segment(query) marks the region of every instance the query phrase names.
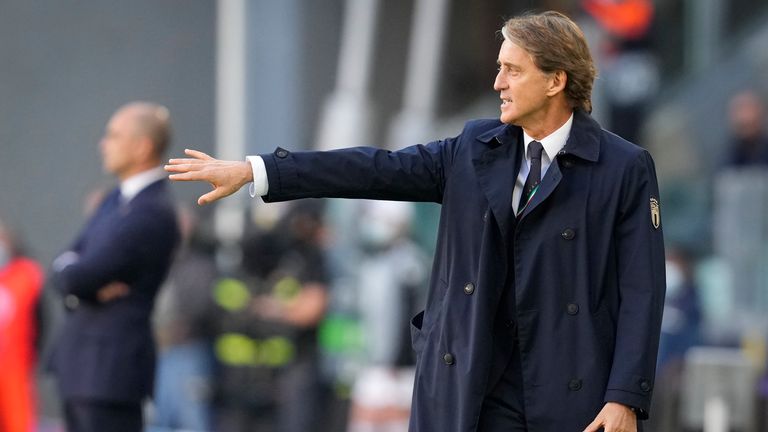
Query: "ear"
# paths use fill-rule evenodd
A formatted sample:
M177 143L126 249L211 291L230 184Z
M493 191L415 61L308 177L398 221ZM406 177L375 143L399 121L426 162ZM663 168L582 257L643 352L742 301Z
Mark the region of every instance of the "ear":
M149 137L143 136L138 139L136 151L138 158L142 161L149 161L154 159L154 147L152 142Z
M564 91L567 81L567 73L562 70L558 70L550 74L550 82L549 87L547 91L547 96L553 97L559 93Z

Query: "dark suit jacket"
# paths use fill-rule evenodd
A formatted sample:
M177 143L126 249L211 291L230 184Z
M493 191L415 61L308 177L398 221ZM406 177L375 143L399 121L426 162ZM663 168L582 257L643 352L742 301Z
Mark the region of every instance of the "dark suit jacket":
M530 204L519 219L512 212L512 192L522 156L522 129L493 120L469 121L460 136L394 152L370 148L356 148L327 152L290 152L282 148L263 156L270 184L266 202L309 197L340 197L441 202L442 208L438 239L425 312L412 319L412 339L418 357L411 421L411 432L464 432L476 430L484 397L499 378L515 343L520 347L527 426L533 432L556 432L584 430L608 400L642 409L641 418L648 413L653 385L665 287L664 255L657 184L653 163L648 152L602 129L588 114L577 110L568 142L551 164Z
M127 204L119 203L119 190L112 191L91 218L71 249L80 256L75 263L65 267L54 275L57 287L64 297L68 313L53 351L52 366L58 378L62 397L125 402L138 402L151 393L154 375L155 350L150 325L150 316L156 294L168 271L179 236L176 216L166 179L150 184ZM96 293L100 288L113 281L125 282L130 288L130 295L105 304L96 301Z

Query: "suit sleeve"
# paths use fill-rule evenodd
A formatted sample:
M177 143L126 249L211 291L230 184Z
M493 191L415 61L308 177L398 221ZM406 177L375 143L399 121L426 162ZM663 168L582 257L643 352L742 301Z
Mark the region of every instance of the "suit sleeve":
M292 152L279 148L271 154L261 155L264 160L269 184L269 193L262 198L267 202L283 201L301 198L358 198L434 202L441 203L448 170L452 163L458 139L453 138L424 145L416 145L397 151L391 151L375 148L359 147L323 152Z
M638 415L641 419L648 418L658 349L665 288L665 261L662 230L659 208L659 196L654 164L649 154L644 150L626 171L622 185L622 197L615 229L620 302L616 326L616 342L611 372L605 396L605 402L617 402L639 409Z
M63 268L55 274L58 288L65 294L72 294L84 299L94 300L97 291L110 282L118 281L130 284L140 275L143 263L156 256L165 256L164 250L169 247L173 247L175 233L165 232L173 228L173 224L165 224L165 215L149 212L137 213L126 218L110 232L109 238L101 238L82 252L77 261Z

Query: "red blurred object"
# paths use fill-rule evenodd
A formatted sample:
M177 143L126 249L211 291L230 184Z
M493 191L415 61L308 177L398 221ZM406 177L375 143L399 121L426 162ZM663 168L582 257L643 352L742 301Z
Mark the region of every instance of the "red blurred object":
M37 263L25 258L16 258L0 269L0 432L28 432L35 429L34 369L36 358L34 343L36 335L36 316L35 312L42 284L43 274Z
M598 21L601 26L614 35L626 39L638 39L644 37L647 33L653 20L654 10L654 6L650 0L582 0L582 6L585 11Z

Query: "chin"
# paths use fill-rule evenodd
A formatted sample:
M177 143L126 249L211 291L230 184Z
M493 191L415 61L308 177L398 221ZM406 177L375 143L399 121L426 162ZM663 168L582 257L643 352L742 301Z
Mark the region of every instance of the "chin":
M499 118L500 121L505 124L515 124L515 120L512 116L503 114L501 114Z

